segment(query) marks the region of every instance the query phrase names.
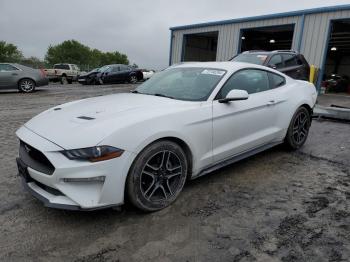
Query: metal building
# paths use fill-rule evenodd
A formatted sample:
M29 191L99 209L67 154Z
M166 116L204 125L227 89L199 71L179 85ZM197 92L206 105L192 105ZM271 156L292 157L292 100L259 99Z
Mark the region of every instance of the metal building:
M320 68L321 76L318 83L328 74L350 75L350 5L337 5L339 6L326 7L244 18L180 26L171 28L169 65L185 61L226 61L242 51L254 49L265 50L283 50L290 49L298 51L303 54L310 63Z

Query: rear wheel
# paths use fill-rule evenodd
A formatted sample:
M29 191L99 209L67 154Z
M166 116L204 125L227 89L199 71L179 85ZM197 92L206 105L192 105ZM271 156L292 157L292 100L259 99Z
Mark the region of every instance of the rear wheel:
M300 107L296 112L293 117L289 126L287 134L285 140L285 144L291 149L295 150L299 148L304 144L306 140L308 135L311 122L311 118L310 113L305 107Z
M131 75L129 79L129 82L133 84L137 83L138 80L136 75Z
M170 141L159 141L147 147L138 155L129 172L127 180L127 195L132 204L143 211L156 211L165 208L175 201L182 190L186 180L187 170L188 166L185 153L179 145Z
M29 79L24 79L20 80L18 87L21 92L29 93L34 91L35 89L35 82L33 80Z
M68 84L68 81L66 76L64 75L63 75L60 80L61 84L64 85Z

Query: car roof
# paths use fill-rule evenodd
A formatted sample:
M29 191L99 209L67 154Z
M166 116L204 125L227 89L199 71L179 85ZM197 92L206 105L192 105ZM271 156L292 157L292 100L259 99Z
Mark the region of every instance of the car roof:
M271 72L282 76L287 79L290 79L290 77L274 69L261 65L254 64L250 63L241 62L229 61L225 61L221 62L186 62L179 64L177 64L167 68L166 70L173 68L179 68L183 67L184 68L188 67L197 68L218 69L225 70L230 74L235 72L241 69L260 69L262 70Z
M246 68L250 67L248 68L268 69L267 67L249 63L241 62L228 61L225 61L221 62L186 62L172 66L173 67L192 67L205 68L222 69L228 71L235 71L239 69Z
M292 50L275 50L271 51L259 50L253 50L251 51L247 51L243 52L240 54L237 55L246 54L251 54L264 55L281 54L293 54L297 55L298 53Z

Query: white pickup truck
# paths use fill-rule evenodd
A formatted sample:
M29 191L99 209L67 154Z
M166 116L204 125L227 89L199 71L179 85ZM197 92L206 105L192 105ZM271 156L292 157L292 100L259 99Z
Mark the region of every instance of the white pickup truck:
M63 63L61 64L55 64L53 68L54 69L44 69L46 75L49 79L51 81L56 82L60 81L62 83L60 84L65 84L69 83L70 85L73 81L77 81L78 78L80 74L80 70L78 66L74 64L69 64Z

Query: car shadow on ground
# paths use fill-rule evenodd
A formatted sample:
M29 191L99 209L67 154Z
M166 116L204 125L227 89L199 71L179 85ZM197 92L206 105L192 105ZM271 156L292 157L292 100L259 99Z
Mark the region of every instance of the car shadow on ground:
M35 91L31 93L27 93L21 92L18 90L2 90L0 91L0 95L11 95L15 94L24 95L31 95L39 93L44 93L49 91L46 89L36 89Z
M119 207L90 211L78 211L54 209L45 207L43 205L39 200L33 199L38 209L45 208L49 216L50 215L64 218L68 223L70 220L74 221L78 219L88 223L96 223L107 218L112 219L121 219L121 220L132 217L142 217L153 213L149 213L139 210L126 200L125 204ZM253 162L261 160L267 155L275 155L288 152L288 150L281 144L270 149L234 163L219 169L208 174L197 178L193 180L188 180L183 189L190 193L189 194L199 186L214 183L227 176L232 177L238 174L234 171L237 169L241 169ZM179 199L183 197L180 192ZM219 187L217 191L221 191ZM165 209L171 208L169 207Z

